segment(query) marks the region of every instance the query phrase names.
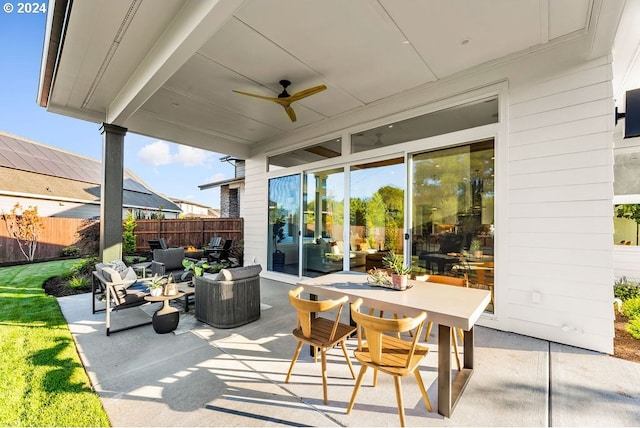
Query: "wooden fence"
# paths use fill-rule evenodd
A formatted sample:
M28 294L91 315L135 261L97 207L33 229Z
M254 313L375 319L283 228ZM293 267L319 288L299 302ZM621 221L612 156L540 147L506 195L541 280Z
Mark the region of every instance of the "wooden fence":
M44 260L56 258L61 256L61 250L66 247L77 244L79 236L78 232L83 225L87 220L81 219L46 217L41 217L44 227L39 237L35 256L35 260ZM25 261L27 260L20 250L19 245L16 240L9 236L5 222L0 219L0 263L4 264Z
M208 218L204 219L175 219L153 220L137 220L135 230L137 251L150 251L148 239L153 238L163 237L170 247L184 247L193 246L199 248L207 244L211 238L219 236L224 240L231 239L238 244L243 238L243 218ZM46 260L60 257L63 248L73 245L79 245L79 231L91 222L84 219L77 219L50 217L42 217L44 228L40 235L35 256L35 260ZM14 238L10 237L3 221L0 220L0 264L8 264L27 261Z
M197 248L207 245L212 237L220 237L224 240L231 239L236 243L243 239L243 232L244 226L242 218L200 218L196 219L175 219L153 220L137 220L137 225L134 233L136 237L136 246L139 251L149 251L148 239L163 237L169 247L184 247L193 246Z

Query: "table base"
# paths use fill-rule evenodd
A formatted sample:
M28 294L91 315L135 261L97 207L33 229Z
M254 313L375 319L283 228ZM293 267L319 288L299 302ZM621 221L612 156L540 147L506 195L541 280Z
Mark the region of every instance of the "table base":
M172 307L164 308L163 308L155 312L152 317L152 325L156 333L160 334L164 334L169 333L173 331L177 328L179 321L179 313L178 309Z

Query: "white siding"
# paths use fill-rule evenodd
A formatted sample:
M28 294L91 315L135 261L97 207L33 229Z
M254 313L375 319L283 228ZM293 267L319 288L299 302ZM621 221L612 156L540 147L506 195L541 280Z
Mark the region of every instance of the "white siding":
M640 247L635 246L613 245L614 249L614 274L617 279L624 276L631 280L640 281Z
M256 263L261 264L264 271L267 269L267 226L268 202L266 172L266 156L263 155L247 160L245 164L245 189L241 201L240 214L244 219L244 264L248 265Z
M611 205L613 194L613 104L611 84L611 64L600 59L543 79L511 87L509 95L509 166L507 203L508 207L508 260L504 281L497 290L496 300L502 300L502 324L512 331L568 344L612 353L613 339L612 309L613 261L611 247L613 228Z
M298 133L289 133L279 141L269 141L262 150L271 151L319 138L330 132L347 135L354 130L362 129L368 119L380 125L381 118L421 106L429 108L443 100L476 96L484 90L501 92L501 119L496 136L496 313L481 317L479 324L607 353L613 353L613 311L612 307L614 272L612 243L613 151L613 104L610 60L606 56L580 64L570 63L563 54L568 45L548 56L535 55L439 83L403 97L323 124L322 129L308 128ZM246 254L247 263L255 259L266 268L267 240L267 179L265 153L259 153L247 161L246 191L242 213L245 218ZM428 141L429 147L452 143L451 139L437 137ZM287 276L284 280L295 284L296 277ZM412 150L412 143L407 143L405 149ZM346 156L336 162L350 161ZM273 278L279 274L265 273Z

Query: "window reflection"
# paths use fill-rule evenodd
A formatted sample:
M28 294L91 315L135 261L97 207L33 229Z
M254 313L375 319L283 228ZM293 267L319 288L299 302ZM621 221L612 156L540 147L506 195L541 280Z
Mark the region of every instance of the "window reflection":
M490 289L493 296L494 248L494 144L493 139L467 145L414 155L413 159L412 230L412 270L415 275L434 274L466 277L471 287Z

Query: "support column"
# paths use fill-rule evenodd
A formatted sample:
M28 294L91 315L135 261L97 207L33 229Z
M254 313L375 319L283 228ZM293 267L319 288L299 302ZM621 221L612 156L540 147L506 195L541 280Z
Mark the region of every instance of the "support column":
M103 123L100 129L103 140L101 197L100 220L100 261L107 262L122 258L122 242L123 180L124 138L128 129L114 125Z

